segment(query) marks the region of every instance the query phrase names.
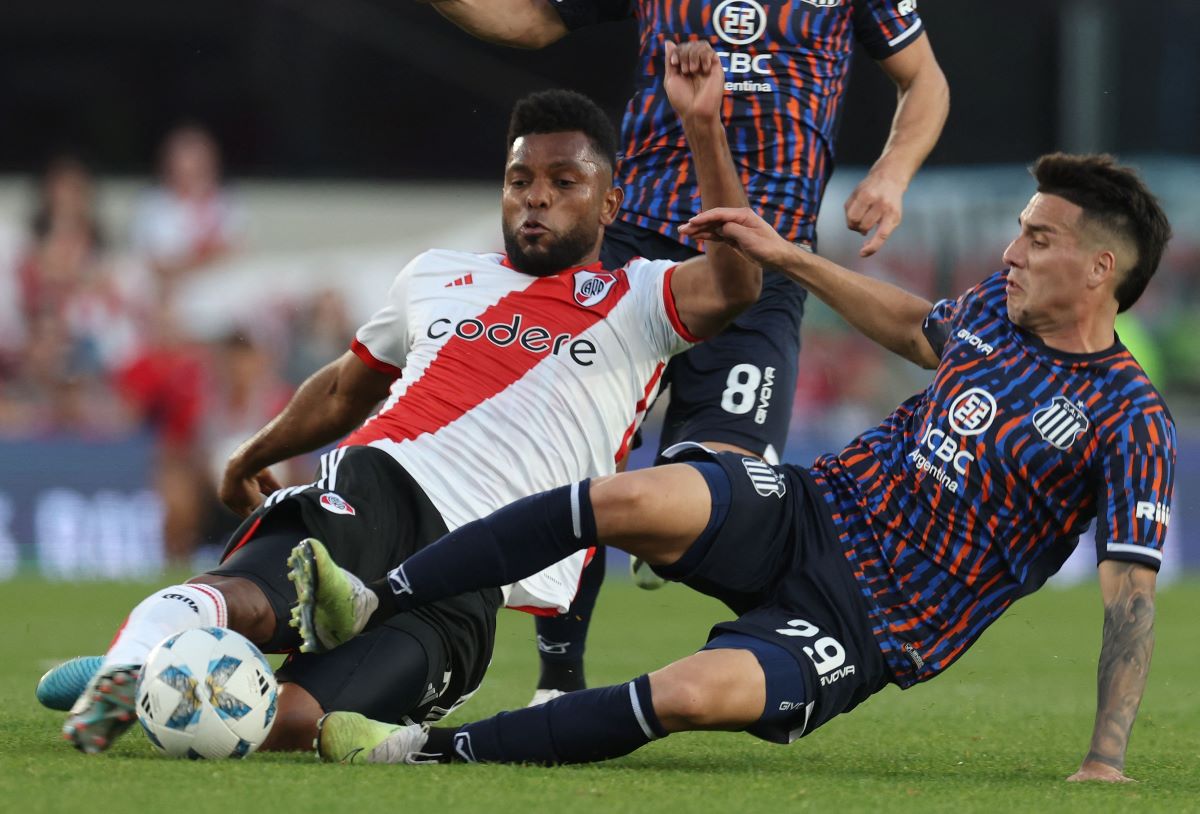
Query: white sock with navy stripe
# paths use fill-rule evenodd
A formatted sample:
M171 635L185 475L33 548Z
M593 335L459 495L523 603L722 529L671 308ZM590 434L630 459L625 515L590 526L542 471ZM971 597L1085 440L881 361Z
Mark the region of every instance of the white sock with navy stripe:
M104 659L101 670L114 666L142 665L151 649L168 636L189 629L204 627L228 627L228 617L225 599L219 590L208 584L193 583L171 586L157 591L133 609L114 638Z

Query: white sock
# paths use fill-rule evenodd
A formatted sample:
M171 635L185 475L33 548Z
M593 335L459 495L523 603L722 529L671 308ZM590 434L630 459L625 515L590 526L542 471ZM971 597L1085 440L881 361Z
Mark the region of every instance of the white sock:
M185 630L203 627L228 627L228 617L225 599L218 589L206 584L195 583L168 587L155 592L133 609L115 636L105 656L101 669L117 666L135 665L141 667L151 649L168 636Z

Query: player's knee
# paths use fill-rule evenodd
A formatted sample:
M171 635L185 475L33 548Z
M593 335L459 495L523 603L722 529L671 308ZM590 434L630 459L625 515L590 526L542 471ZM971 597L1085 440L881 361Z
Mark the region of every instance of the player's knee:
M217 574L203 574L187 580L189 584L198 583L208 585L220 593L224 600L227 612L228 626L261 646L270 640L277 626L274 610L262 589L249 579Z
M663 726L670 732L715 728L721 725L718 700L711 682L689 676L652 674L651 679L652 698L655 712Z
M596 521L599 528L621 526L613 529L616 533L623 533L625 526L637 523L653 511L653 502L642 471L592 479L589 489L589 494Z

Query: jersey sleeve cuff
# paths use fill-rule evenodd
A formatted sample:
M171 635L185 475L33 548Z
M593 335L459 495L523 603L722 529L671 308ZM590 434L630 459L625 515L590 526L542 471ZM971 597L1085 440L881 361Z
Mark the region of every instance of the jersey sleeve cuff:
M367 347L359 340L356 337L352 342L350 349L360 360L370 368L380 373L397 378L402 374L402 369L387 362L382 361L376 358Z
M679 317L671 285L673 275L678 266L670 266L663 275L663 300L669 321L679 336L691 343L697 343L703 340L690 332Z
M1163 554L1161 550L1149 546L1109 542L1101 553L1100 560L1113 560L1127 562L1132 562L1145 565L1157 572L1161 569Z
M864 45L871 57L877 61L883 60L898 53L920 37L924 30L923 22L918 16L901 32L887 40L880 39L879 41Z

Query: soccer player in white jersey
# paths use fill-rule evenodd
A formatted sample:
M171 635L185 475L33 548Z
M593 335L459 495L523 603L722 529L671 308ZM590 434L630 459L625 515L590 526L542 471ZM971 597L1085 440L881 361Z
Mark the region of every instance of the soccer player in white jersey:
M200 626L232 627L269 652L294 651L299 641L287 624L296 596L286 576L288 554L300 539L316 536L359 578L376 581L395 564L445 533L522 497L612 471L624 456L668 357L719 331L759 295L761 271L724 245L684 263L637 259L618 269L603 269L598 260L603 233L620 208L622 192L612 185L616 136L598 106L575 92L552 91L528 96L513 110L502 195L505 255L434 251L422 254L401 271L380 310L357 334L351 350L307 380L284 410L233 455L222 483L222 499L246 517L216 570L156 592L132 610L63 727L64 736L85 753L104 751L133 721L133 685L149 649L171 633ZM435 720L477 688L491 656L496 609L502 605L559 613L569 606L587 554L582 552L515 586L470 593L394 619L330 654L292 656L278 673L284 684L267 749L308 749L323 712L346 709L397 723ZM667 84L692 150L705 207L746 205L721 122L723 71L708 43L668 48ZM349 433L337 448L323 456L319 481L281 490L267 466L337 441Z

